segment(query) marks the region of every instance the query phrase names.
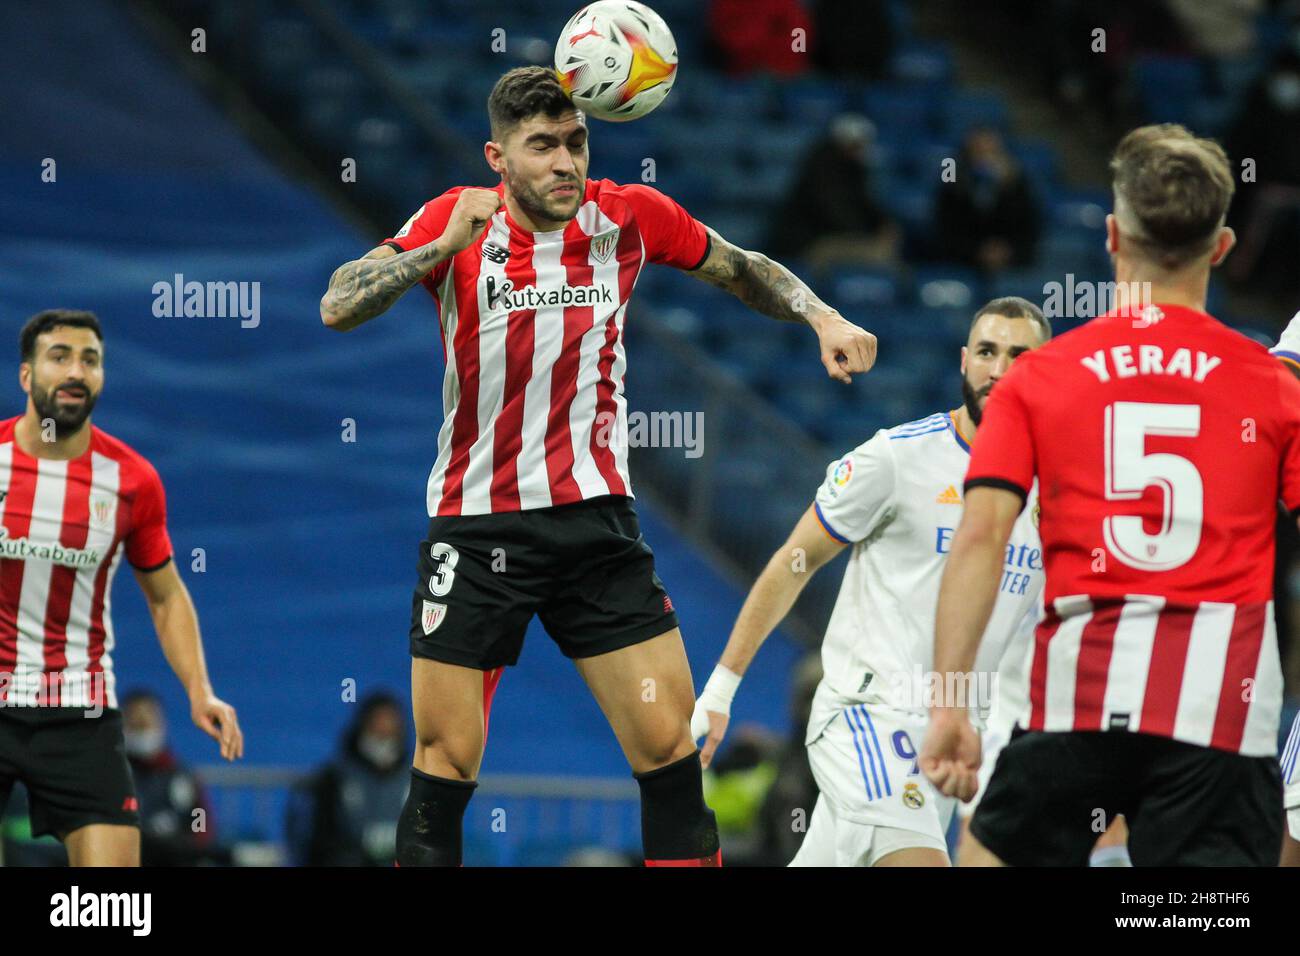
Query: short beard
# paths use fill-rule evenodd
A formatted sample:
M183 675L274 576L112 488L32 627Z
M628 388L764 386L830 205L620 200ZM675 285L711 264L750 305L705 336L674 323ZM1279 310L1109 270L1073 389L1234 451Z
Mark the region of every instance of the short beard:
M974 425L978 428L981 424L982 410L979 404L979 397L963 374L962 379L962 388L963 404Z
M86 396L81 407L77 409L68 409L60 407L57 400L57 386L54 390L43 388L33 380L31 390L31 399L43 428L46 421L54 422L55 440L63 440L78 433L90 417L98 396L86 389Z
M568 221L576 217L577 205L570 215L557 214L547 207L547 197L540 194L513 176L507 168L506 179L507 186L519 207L534 221ZM574 198L579 199L579 206L582 197L581 182L575 181L574 185L579 189Z

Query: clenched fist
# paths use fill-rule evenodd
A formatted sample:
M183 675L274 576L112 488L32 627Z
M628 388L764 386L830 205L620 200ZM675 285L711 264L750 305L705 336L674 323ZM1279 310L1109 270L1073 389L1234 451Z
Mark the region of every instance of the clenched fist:
M848 321L836 311L832 310L819 314L814 321L810 321L817 333L821 349L821 359L830 376L845 383L851 382L851 373L869 371L876 361L877 339L873 334Z
M473 244L482 234L491 218L503 203L503 197L493 190L480 188L466 188L459 194L444 231L437 241L440 251L447 256L455 255Z

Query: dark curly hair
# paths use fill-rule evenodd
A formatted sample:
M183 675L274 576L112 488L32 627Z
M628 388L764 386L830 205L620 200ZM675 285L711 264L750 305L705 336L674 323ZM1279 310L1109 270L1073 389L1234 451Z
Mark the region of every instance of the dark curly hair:
M34 361L37 337L58 327L73 327L90 329L102 343L104 337L97 318L92 312L70 309L49 309L36 314L29 319L21 331L19 338L21 361L29 362Z
M562 86L555 71L541 66L529 66L512 69L504 74L493 87L488 99L488 110L493 141L498 142L523 121L538 114L556 118L576 108Z

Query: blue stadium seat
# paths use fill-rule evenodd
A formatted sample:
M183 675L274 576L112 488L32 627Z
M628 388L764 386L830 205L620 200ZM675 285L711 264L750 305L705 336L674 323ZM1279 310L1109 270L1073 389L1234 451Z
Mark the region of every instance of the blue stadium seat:
M900 281L892 269L869 269L862 267L838 267L830 272L826 282L831 302L838 308L864 308L871 309L892 307L900 299Z
M760 211L774 209L784 200L786 188L790 185L791 171L787 168L770 165L760 165L752 170L736 170L735 174L724 177L716 184L715 197L718 202L739 206L751 206Z
M898 46L893 56L890 71L892 78L898 82L943 86L951 81L953 74L952 58L945 45L931 43L913 42Z
M1137 97L1146 119L1155 122L1189 122L1193 105L1204 93L1206 83L1205 70L1199 61L1191 57L1146 55L1137 58L1131 68L1131 76L1136 89Z
M1210 81L1221 95L1238 107L1242 104L1248 92L1267 65L1267 61L1261 57L1248 55L1240 58L1221 58L1212 64Z
M1038 193L1040 200L1046 199L1053 191L1059 179L1059 157L1056 146L1048 140L1025 138L1017 138L1010 143L1010 151L1019 163Z
M281 87L320 59L320 37L315 29L303 21L294 19L275 18L266 20L261 26L255 41L255 57L260 79L272 89Z
M1081 269L1086 268L1091 271L1106 267L1108 259L1101 240L1095 231L1055 224L1049 227L1041 238L1038 246L1037 265L1043 267L1060 264Z
M915 297L917 304L930 309L953 309L974 311L982 301L984 294L984 281L975 270L952 265L934 266L917 266L913 271L913 286L916 291Z
M780 88L779 97L783 118L790 122L824 125L837 115L851 109L851 98L843 87L828 82L801 79L784 85Z
M1050 198L1050 207L1049 221L1056 226L1087 231L1095 235L1104 235L1105 218L1110 209L1112 199L1105 190L1077 190L1057 189Z
M820 134L820 130L813 124L795 123L768 123L754 129L742 148L751 162L785 167L790 175Z
M991 126L1004 130L1009 127L1007 106L999 95L991 93L953 91L944 96L941 102L940 109L943 132L955 139L960 139L972 128L978 126Z
M1057 286L1064 290L1068 284L1067 274L1074 274L1076 284L1087 273L1083 271L1084 264L1062 261L1041 266L1004 270L990 279L989 285L998 296L1009 295L1020 296L1041 305Z
M880 84L867 87L860 99L860 109L877 124L878 131L883 137L887 128L910 130L913 135L934 130L938 106L943 100L933 92L921 87Z
M709 211L697 217L706 222L728 241L743 248L750 249L756 248L762 243L766 229L766 211L751 207L732 208L719 206L716 212Z
M915 237L928 235L932 224L933 215L934 182L920 179L913 180L883 176L876 188L876 195L881 203L900 223L909 235Z
M775 384L779 388L788 353L783 342L775 334L765 335L759 332L758 317L751 316L747 328L735 328L722 349L712 351L712 357L748 386L762 393Z
M1204 99L1196 101L1191 105L1189 116L1191 127L1198 135L1220 138L1228 134L1240 105L1224 95L1214 99Z

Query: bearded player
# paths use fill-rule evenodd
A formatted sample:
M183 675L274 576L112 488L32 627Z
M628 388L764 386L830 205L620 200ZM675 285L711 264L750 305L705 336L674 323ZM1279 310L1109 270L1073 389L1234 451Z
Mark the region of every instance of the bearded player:
M322 321L346 332L385 312L408 288L420 283L434 296L447 360L437 458L427 486L428 536L421 544L410 634L413 706L417 735L410 794L398 826L397 861L400 866L460 864L463 815L480 767L491 695L502 668L516 662L527 624L535 614L577 668L602 708L640 785L644 855L649 865L716 865L720 860L716 823L703 801L700 759L689 729L694 692L676 616L637 524L628 472L622 329L635 280L647 263L665 263L728 291L759 313L810 326L829 376L845 381L874 364L876 339L829 308L782 265L731 244L650 186L588 179L588 127L551 70L530 66L503 74L488 99L491 139L484 147L486 162L502 181L493 189L457 187L426 203L391 240L337 270L321 303Z
M962 406L885 430L828 467L826 481L784 545L775 553L749 593L727 645L696 706L691 731L708 735L702 752L706 765L726 732L732 699L748 665L817 570L850 545L852 553L822 646L823 676L815 695L806 734L810 765L820 790L804 840L792 866L948 866L946 835L956 801L935 793L920 774L915 762L926 718L923 677L932 671L930 649L939 578L962 507L959 488L986 401L1016 359L1051 338L1050 326L1040 310L1026 299L1010 297L992 300L977 311L961 354ZM1006 551L1003 579L983 656L973 673L987 677L983 707L992 705L992 675L1026 655L1043 581L1041 551L1032 508L1025 512Z
M221 755L230 761L242 756L243 742L234 709L215 696L208 677L194 605L172 559L163 487L155 469L134 450L90 424L90 417L104 384L103 336L93 313L51 309L34 316L21 331L20 382L29 399L24 414L0 423L0 813L16 781L28 789L33 835L53 834L64 843L72 866L138 866L140 854L138 807L125 748L111 653L115 640L109 609L113 578L125 555L145 596L165 657L188 693L193 721L220 744Z

